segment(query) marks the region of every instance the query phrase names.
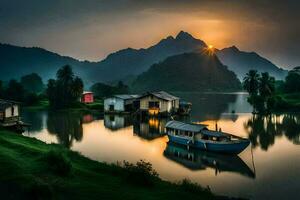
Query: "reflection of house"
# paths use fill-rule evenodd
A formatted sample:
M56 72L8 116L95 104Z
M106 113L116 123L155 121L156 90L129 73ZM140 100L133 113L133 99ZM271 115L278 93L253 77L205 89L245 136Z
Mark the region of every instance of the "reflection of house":
M111 112L112 113L130 112L134 110L134 103L138 97L138 95L115 95L115 96L108 98L107 97L104 101L104 111L107 113Z
M151 114L149 115L168 114L173 113L178 111L179 107L179 98L168 93L163 91L159 91L161 92L149 92L139 97L140 105L140 111L146 113Z
M94 96L92 92L83 92L82 96L81 97L81 102L84 103L93 103L94 101Z
M133 125L132 124L132 118L130 116L124 115L104 115L104 126L109 129L113 130L117 130L125 127Z
M160 118L161 119L155 118L150 118L145 121L136 121L134 124L134 133L139 136L146 139L154 139L162 136L165 135L165 125L167 121L166 119Z
M19 121L19 107L17 103L11 101L1 100L0 101L0 125L3 126L11 126L16 125Z

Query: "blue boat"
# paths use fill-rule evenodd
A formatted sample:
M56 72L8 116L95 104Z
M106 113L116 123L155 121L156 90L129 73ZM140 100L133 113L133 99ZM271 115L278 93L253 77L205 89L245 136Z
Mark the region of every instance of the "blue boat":
M244 150L251 142L249 140L241 137L226 133L218 131L214 131L208 130L206 125L200 124L183 123L183 122L173 120L166 123L166 132L169 138L169 141L190 147L208 151L230 154L238 154Z

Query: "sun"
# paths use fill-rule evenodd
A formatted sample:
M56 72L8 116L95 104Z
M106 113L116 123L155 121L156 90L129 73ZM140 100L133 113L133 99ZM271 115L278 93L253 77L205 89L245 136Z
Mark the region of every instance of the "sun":
M206 55L213 56L215 53L215 49L213 45L209 45L203 49L203 53L208 54Z

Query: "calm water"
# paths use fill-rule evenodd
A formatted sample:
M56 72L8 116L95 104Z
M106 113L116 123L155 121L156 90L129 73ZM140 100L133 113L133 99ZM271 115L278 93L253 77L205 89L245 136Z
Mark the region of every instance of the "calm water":
M300 115L283 114L266 117L255 117L250 113L252 109L246 101L247 95L242 93L227 94L177 93L183 98L193 103L193 110L190 118L180 119L182 120L205 123L213 130L217 126L223 131L250 138L253 147L249 147L237 156L228 156L192 150L188 150L183 147L167 143L168 139L163 133L166 120L151 119L139 121L129 117L108 115L80 114L61 112L23 112L23 120L33 125L24 135L37 138L48 143L59 143L83 154L91 159L108 162L126 161L135 162L141 158L151 162L162 178L171 181L176 181L187 178L204 186L209 186L213 192L220 194L244 197L254 199L299 199L300 181Z

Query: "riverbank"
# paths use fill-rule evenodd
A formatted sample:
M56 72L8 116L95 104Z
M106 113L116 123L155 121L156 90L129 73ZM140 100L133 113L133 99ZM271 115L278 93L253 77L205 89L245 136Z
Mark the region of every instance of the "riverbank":
M224 199L221 197L215 197L208 189L204 189L199 186L186 181L180 184L175 184L164 181L154 176L145 178L152 184L141 184L145 177L140 175L138 168L132 166L128 168L96 162L82 156L75 152L66 149L54 144L46 144L38 140L26 137L4 130L0 130L0 186L1 196L5 198L16 199L27 197L31 199L130 199L181 199L185 198L198 199ZM130 179L127 177L135 177Z
M78 102L74 104L67 108L63 109L59 109L59 110L63 110L80 111L94 111L103 112L104 110L104 104L103 100L98 100L93 103L87 104L85 104ZM29 106L25 106L22 108L29 110L35 111L36 110L56 110L52 108L51 108L48 100L40 100L39 102L34 105Z

